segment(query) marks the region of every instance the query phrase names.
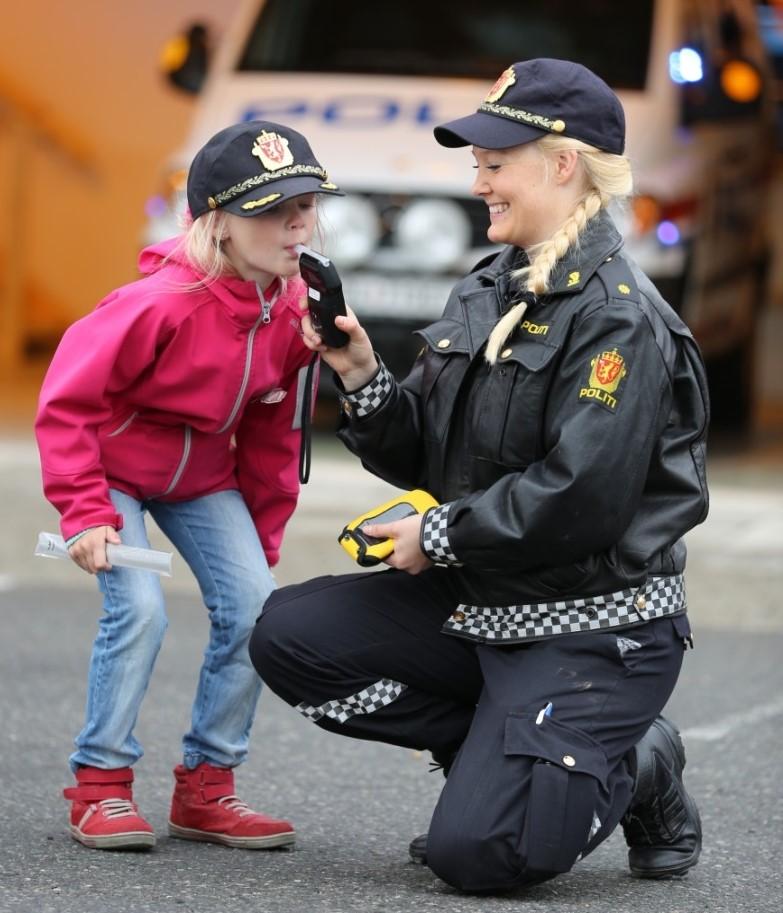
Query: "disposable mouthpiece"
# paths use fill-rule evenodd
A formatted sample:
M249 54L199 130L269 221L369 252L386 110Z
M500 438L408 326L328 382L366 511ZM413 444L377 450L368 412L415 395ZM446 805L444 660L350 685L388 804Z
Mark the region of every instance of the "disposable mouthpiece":
M151 571L162 576L172 577L171 569L172 553L123 545L117 545L109 543L107 547L107 557L110 564L127 568ZM34 554L42 557L72 560L62 536L40 531Z
M302 244L297 244L293 248L300 257L306 254L311 258L315 259L326 267L330 266L331 260L325 255Z

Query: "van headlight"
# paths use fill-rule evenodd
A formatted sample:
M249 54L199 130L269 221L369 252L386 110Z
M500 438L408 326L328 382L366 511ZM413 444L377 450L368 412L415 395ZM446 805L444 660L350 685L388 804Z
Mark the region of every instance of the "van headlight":
M380 240L381 228L378 214L372 203L361 197L349 195L345 197L329 197L320 203L323 227L325 232L325 253L336 260L344 269L356 267L369 258Z
M423 199L412 203L401 211L394 226L394 242L411 267L436 271L447 269L457 264L470 245L472 232L470 222L461 207L452 201L437 199Z

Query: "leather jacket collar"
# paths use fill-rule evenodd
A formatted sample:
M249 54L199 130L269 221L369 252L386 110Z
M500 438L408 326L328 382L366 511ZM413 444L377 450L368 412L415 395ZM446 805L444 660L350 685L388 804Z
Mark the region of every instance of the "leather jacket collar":
M622 246L622 239L611 217L605 210L601 210L588 224L582 234L578 245L572 246L555 266L550 278L550 289L546 297L562 294L572 294L580 291L602 263ZM505 311L509 302L510 272L525 265L528 261L525 252L515 246L507 246L486 265L478 270L477 276L485 285L494 284Z

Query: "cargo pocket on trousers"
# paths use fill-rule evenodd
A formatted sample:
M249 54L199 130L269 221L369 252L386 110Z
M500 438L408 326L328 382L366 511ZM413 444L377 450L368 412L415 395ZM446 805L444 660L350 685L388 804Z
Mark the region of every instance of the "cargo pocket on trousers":
M544 872L566 872L571 868L588 841L600 786L606 787L608 768L606 757L602 747L585 733L545 717L538 726L533 715L512 713L507 717L505 731L505 756L527 756L532 763L527 813L522 838L521 853L526 859L527 868Z

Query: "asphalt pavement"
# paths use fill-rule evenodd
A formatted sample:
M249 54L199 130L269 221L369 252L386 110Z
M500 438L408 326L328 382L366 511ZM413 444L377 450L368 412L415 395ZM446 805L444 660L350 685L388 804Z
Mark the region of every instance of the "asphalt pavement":
M34 444L25 434L0 441L0 733L0 912L249 911L264 913L319 913L523 910L532 913L779 913L783 905L783 787L780 772L783 737L783 465L777 452L759 459L741 452L710 458L712 508L709 521L689 534L688 597L695 639L667 713L682 727L687 753L686 782L701 808L705 845L700 863L685 879L667 882L640 881L629 877L622 834L616 833L569 874L527 891L501 897L464 896L440 882L429 870L407 862L408 839L424 830L442 783L441 774L428 772L429 755L325 734L267 692L262 696L247 763L237 773L238 792L255 807L293 820L299 833L296 850L252 852L168 839L165 830L172 779L208 626L187 568L175 554L173 578L166 581L171 624L137 728L147 753L136 767L136 797L160 837L151 853L99 852L80 847L68 837L62 788L69 780L66 759L82 714L87 660L99 609L92 581L70 563L31 557L38 531L57 531L57 515L41 498ZM277 576L281 585L318 574L354 570L335 540L344 521L393 495L392 489L367 475L329 439L316 440L312 474L287 535ZM155 547L169 548L161 533L153 533Z

